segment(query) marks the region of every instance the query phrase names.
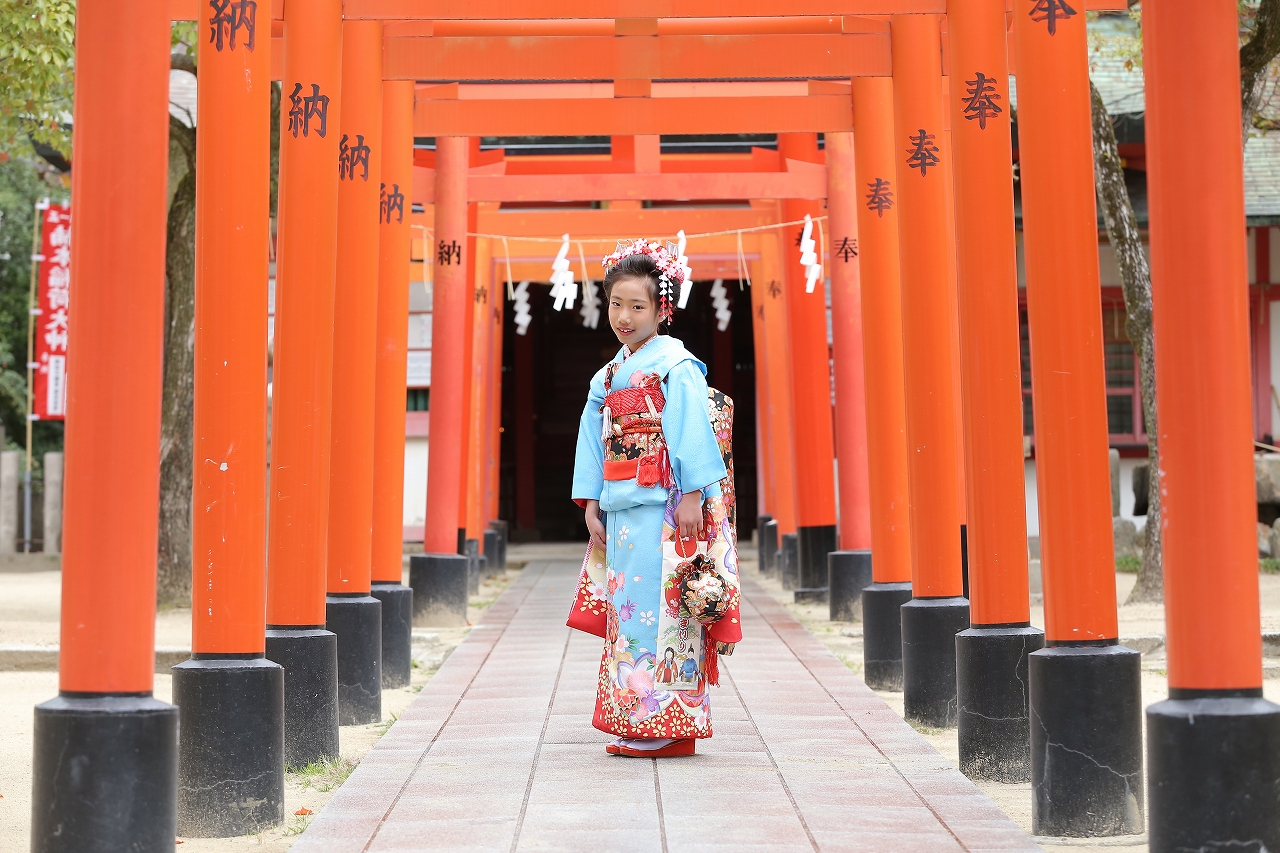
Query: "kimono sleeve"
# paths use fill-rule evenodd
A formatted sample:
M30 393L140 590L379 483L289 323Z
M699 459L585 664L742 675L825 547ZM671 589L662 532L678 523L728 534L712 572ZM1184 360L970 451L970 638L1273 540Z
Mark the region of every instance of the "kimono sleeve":
M694 361L686 360L674 366L667 375L666 402L662 417L664 435L677 488L684 494L717 484L728 474L708 415L708 388L704 375Z
M587 401L581 417L577 441L572 491L572 499L581 507L585 507L587 500L600 500L603 487L604 444L601 437L603 416L601 411L604 401L603 370L592 379Z

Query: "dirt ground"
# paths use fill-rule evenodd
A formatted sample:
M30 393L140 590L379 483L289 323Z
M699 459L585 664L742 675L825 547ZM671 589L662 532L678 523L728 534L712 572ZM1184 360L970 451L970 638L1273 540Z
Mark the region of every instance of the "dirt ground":
M841 660L858 674L862 672L862 625L857 622L832 622L826 604L794 604L792 594L782 590L777 580L765 579L756 571L755 554L744 547L742 553L744 572L758 581ZM1136 575L1118 573L1116 577L1120 632L1122 639L1164 634L1164 605L1123 605L1136 580ZM1031 832L1031 783L1005 784L977 781L977 786L1027 832ZM1048 851L1069 849L1074 853L1148 853L1145 836L1109 839L1036 839ZM1144 707L1167 698L1166 658L1161 648L1143 656L1142 693ZM1259 575L1263 630L1280 629L1280 576ZM922 735L944 756L958 767L959 757L956 729L934 729L916 726ZM899 714L903 715L903 693L878 691L878 695ZM1280 678L1267 678L1264 682L1264 696L1273 701L1280 701ZM1031 621L1033 625L1043 626L1043 606L1037 602L1032 605ZM1267 674L1280 672L1280 666L1266 666Z
M28 850L30 839L31 775L33 707L57 695L57 673L52 671L3 671L5 647L56 646L58 638L60 571L0 573L0 851ZM286 820L284 825L250 836L222 839L178 838L178 849L187 853L225 853L244 850L278 852L287 850L336 790L469 631L470 627L452 629L414 628L414 661L409 688L382 691L382 722L363 726L345 726L340 729L340 760L286 774L285 795ZM190 647L190 609L173 609L157 614L157 648ZM509 570L505 575L482 584L479 595L470 597L468 620L478 625L486 609L518 574ZM165 702L171 700L171 675L156 673L154 695Z

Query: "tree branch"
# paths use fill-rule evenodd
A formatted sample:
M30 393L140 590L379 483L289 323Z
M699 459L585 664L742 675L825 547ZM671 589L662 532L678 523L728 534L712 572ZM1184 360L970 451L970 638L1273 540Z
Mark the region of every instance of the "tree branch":
M193 75L197 75L197 69L194 57L191 54L183 52L173 52L171 55L171 70L187 71Z
M1265 96L1268 82L1267 68L1280 52L1280 0L1261 0L1256 14L1253 36L1240 49L1241 90L1242 94L1242 140L1246 140Z

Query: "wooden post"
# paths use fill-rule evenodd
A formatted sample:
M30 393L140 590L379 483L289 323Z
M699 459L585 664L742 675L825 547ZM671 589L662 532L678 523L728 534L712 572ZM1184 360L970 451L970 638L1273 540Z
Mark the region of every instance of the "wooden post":
M1043 14L1027 7L1013 15L1018 61L1018 123L1041 546L1047 648L1030 655L1031 714L1041 722L1031 730L1034 833L1038 835L1116 835L1142 832L1139 653L1118 646L1106 409L1086 24L1083 9L1068 15L1059 6Z
M1224 838L1254 839L1258 849L1280 848L1280 707L1262 698L1254 472L1251 454L1250 379L1244 205L1237 12L1227 3L1205 7L1179 0L1148 10L1143 31L1147 102L1147 138L1158 417L1160 444L1169 699L1147 709L1150 809L1150 849L1155 853L1211 847Z
M863 327L873 583L863 592L864 652L864 680L875 689L902 690L901 605L910 600L912 572L903 344L896 163L897 155L893 131L893 82L888 78L855 78L853 88L860 277L866 285L859 289Z
M820 597L827 584L827 554L837 549L833 421L830 361L826 321L825 268L812 293L806 291L805 269L800 263L799 239L804 226L798 225L785 228L782 250L790 347L787 362L793 389L793 427L795 470L796 517L800 559L798 587ZM822 155L817 148L816 134L779 134L778 149L783 158L806 162L822 163ZM806 214L816 218L823 214L819 201L788 199L780 204L784 221L802 220ZM811 237L818 243L817 253L821 263L823 250L815 223Z
M957 635L960 767L969 777L1024 783L1030 779L1027 654L1043 647L1043 631L1030 625L1023 447L1023 422L1013 188L1009 175L1012 156L1004 0L953 0L948 11L948 32L952 72L948 94L954 155L959 334L967 502L966 525L972 628Z
M194 432L192 659L174 668L173 696L180 709L179 833L197 836L240 836L284 820L283 668L264 657L266 555L267 317L262 308L267 299L269 243L270 51L268 32L221 25L218 10L205 6L201 25L215 36L198 43L197 105Z
M945 144L938 17L929 15L903 15L892 18L894 129L898 203L900 207L900 256L907 436L909 444L913 600L902 609L904 702L907 719L936 726L956 724L955 634L969 626L968 602L962 596L959 489L960 467L952 343L952 328L947 211L947 175L943 150Z
M393 688L408 686L411 673L412 589L402 583L404 465L405 449L407 342L411 245L411 192L413 177L413 131L414 85L412 81L386 81L382 83L382 152L380 182L377 312L375 351L371 573L371 595L382 603L382 687Z
M75 236L72 246L68 353L77 379L69 385L65 442L67 469L59 673L60 696L35 708L31 850L41 853L172 850L176 827L178 709L153 699L154 642L168 145L169 4L159 0L134 0L118 4L83 4L76 21L73 204Z
M338 163L341 120L340 110L342 19L340 0L320 0L293 7L285 22L280 144L279 213L271 436L271 476L268 541L267 656L285 667L285 765L301 766L338 754L338 730L336 637L324 628L329 513L334 309L338 231Z
M333 394L328 535L326 627L338 637L339 722L343 725L360 725L381 721L381 602L371 596L374 424L379 268L379 221L382 145L382 23L378 21L345 21L342 28L342 90L344 107L340 121L337 266L333 328Z

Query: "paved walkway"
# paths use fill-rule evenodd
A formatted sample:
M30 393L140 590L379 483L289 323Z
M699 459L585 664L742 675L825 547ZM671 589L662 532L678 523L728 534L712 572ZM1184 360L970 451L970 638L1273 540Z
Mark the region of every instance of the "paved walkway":
M722 669L722 686L712 693L716 735L694 757L659 760L607 756L602 747L610 738L590 726L601 640L564 627L579 567L569 562L533 562L494 605L294 845L293 853L408 850L689 851L929 851L1032 851L1040 848L757 585L747 579L743 607L745 641Z

